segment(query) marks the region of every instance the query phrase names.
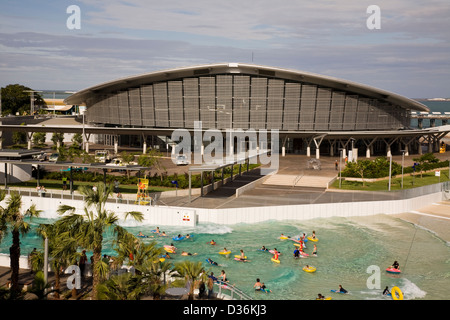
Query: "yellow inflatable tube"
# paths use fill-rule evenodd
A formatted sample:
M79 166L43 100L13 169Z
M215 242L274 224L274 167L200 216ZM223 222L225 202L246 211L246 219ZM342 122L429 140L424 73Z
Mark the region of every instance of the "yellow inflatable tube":
M306 267L307 266L303 267L303 270L307 272L310 272L311 273L316 271L316 268L312 266Z
M272 262L280 263L280 260L272 258L271 259Z
M395 286L394 286L391 291L391 293L393 300L403 300L403 294L399 287Z

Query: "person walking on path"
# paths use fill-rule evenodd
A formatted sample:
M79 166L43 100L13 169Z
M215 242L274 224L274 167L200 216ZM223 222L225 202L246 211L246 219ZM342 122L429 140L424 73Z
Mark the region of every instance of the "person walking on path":
M79 261L79 265L81 276L84 277L85 268L87 261L86 250L83 250Z
M213 292L214 281L212 277L209 277L208 280L207 284L208 290L208 299L212 298Z

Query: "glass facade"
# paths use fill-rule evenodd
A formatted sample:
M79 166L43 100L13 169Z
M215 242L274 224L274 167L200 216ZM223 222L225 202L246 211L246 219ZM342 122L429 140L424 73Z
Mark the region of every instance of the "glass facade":
M231 126L236 129L277 129L281 131L350 131L395 130L409 126L410 114L408 110L380 99L372 98L353 93L303 82L266 76L241 74L220 74L189 77L146 84L106 94L99 93L91 96L87 102L88 110L87 115L89 122L121 126L173 128L194 128L194 121L202 121L203 128L227 129Z

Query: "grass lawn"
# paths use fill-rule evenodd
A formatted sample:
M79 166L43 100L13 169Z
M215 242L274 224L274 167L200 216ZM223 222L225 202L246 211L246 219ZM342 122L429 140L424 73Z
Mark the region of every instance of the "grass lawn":
M428 185L435 184L441 182L449 181L449 174L448 169L443 169L445 170L441 170L441 177L436 177L434 171L432 172L423 173L422 179L420 173L416 173L414 177L413 175L408 176L404 176L403 182L404 184L403 188L408 189ZM388 191L388 187L389 179L385 178L387 179L374 182L365 182L365 186L363 188L363 183L359 181L348 181L342 180L341 189L348 190L380 191ZM401 176L392 177L391 182L391 191L396 190L401 190L401 180L402 180ZM337 179L331 186L331 188L339 189L339 180Z
M43 185L47 189L53 189L62 190L62 180L56 180L40 179L40 185ZM9 186L22 187L28 187L35 188L37 185L37 180L33 179L25 182L9 184ZM137 185L133 184L134 185L128 185L120 184L120 193L137 193ZM159 192L175 190L175 188L160 187L154 186L149 186L148 192ZM93 185L93 183L91 182L73 181L73 187L75 191L79 186L84 185ZM68 187L69 190L69 184Z

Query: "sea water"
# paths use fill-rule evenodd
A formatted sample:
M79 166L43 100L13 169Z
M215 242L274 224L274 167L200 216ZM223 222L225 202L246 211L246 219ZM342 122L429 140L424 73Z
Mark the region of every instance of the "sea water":
M441 112L442 114L445 112L450 112L450 101L443 101L428 100L424 101L418 101L420 102L427 106L430 110L430 112ZM423 119L423 123L422 124L423 128L429 128L431 124L429 119ZM417 129L418 127L418 120L416 119L411 119L411 127ZM436 119L435 124L435 126L439 126L443 125L442 120L440 119Z
M140 232L150 236L141 240L145 242L156 241L159 246L174 244L178 249L176 254L172 254L171 263L186 260L202 262L207 270L217 276L225 269L229 282L256 299L294 299L303 300L316 299L318 292L335 300L360 300L391 299L381 295L385 287L398 286L402 291L405 299L445 300L450 298L450 251L449 244L437 237L434 233L389 215L375 215L367 217L359 217L315 219L304 221L271 221L254 224L241 224L231 225L201 224L191 228L168 226L159 226L161 231L165 231L170 237L162 237L150 232L157 227L153 225L139 225L135 222L127 221L123 226L136 236ZM314 229L318 239L316 243L318 256L297 259L293 258L294 244L293 240L279 240L281 234L296 237L305 233L310 235ZM34 247L42 250L42 241L33 231L21 239L21 253L26 256ZM115 251L112 247L112 233L105 233L103 254L115 255ZM271 261L272 254L258 250L263 245L267 248L280 250L280 265ZM252 289L257 277L273 292L270 293L256 292ZM402 273L398 275L389 274L384 270L396 260L399 262ZM249 262L239 262L234 260L234 255L238 255L241 248L248 258ZM0 245L0 252L7 253L10 245L10 238L6 237ZM331 293L330 289L337 289L340 284L349 291L348 295ZM174 242L172 236L193 234L193 238ZM304 265L311 265L317 268L316 273L308 273L301 270ZM229 257L218 254L225 247L233 252ZM314 243L307 241L305 252L311 254ZM33 225L52 222L45 219L33 219ZM212 266L205 261L210 258L220 266ZM193 256L181 256L181 251L191 252ZM208 244L212 240L216 241L216 245ZM374 273L371 268L380 271Z

